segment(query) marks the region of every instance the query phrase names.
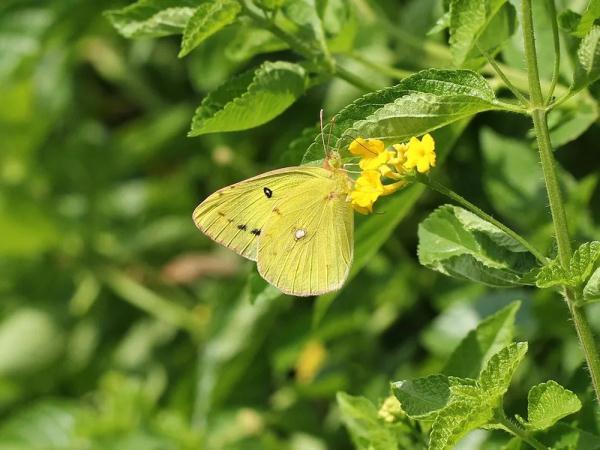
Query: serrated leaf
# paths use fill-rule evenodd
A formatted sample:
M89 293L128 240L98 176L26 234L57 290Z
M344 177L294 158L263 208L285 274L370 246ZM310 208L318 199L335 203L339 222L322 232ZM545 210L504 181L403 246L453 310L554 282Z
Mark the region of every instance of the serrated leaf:
M578 64L576 68L572 87L571 90L580 90L600 78L600 26L593 26L580 43L577 53Z
M494 92L481 75L468 70L448 70L428 69L409 76L396 85L363 96L340 111L335 117L335 125L327 124L322 132L327 136L331 135L331 145L347 157L347 145L357 136L381 139L389 143L403 142L413 136L418 136L483 111L500 108L495 102ZM305 154L304 162L322 159L323 152L320 133Z
M579 283L583 282L588 279L594 269L595 264L600 258L600 241L593 241L582 244L573 254L569 263L570 276Z
M598 267L593 273L587 282L583 290L584 301L596 301L600 300L600 267Z
M129 38L158 37L181 33L187 22L194 13L198 4L197 0L138 0L137 2L122 9L107 11L105 15L118 32L125 37Z
M529 284L528 273L536 267L535 258L523 248L520 244L493 225L486 222L464 209L450 205L446 205L439 208L431 214L419 226L419 242L418 253L421 264L450 276L479 282L490 286L507 287Z
M206 39L226 26L234 22L241 9L239 2L235 0L213 0L200 4L192 16L187 22L183 34L181 49L178 56L183 57L189 53Z
M511 4L506 4L506 0L451 0L450 5L450 46L455 66L477 68L486 62L476 47L479 45L492 55L499 50L499 45L514 32L514 10Z
M395 435L392 430L386 427L384 422L378 418L376 407L367 399L363 397L355 397L339 391L336 397L342 419L350 434L354 443L359 450L396 450L397 448Z
M286 110L305 90L305 71L301 66L286 62L266 62L253 72L249 71L231 79L205 98L195 113L189 135L194 136L215 132L236 131L252 128L266 123Z
M520 306L520 302L516 301L480 322L476 329L469 332L452 354L444 370L444 374L460 377L474 378L478 376L484 364L496 353L502 348L511 343L513 337L515 316Z
M493 415L493 410L486 404L464 401L451 403L438 414L433 424L430 435L429 450L448 450L453 448L457 441L470 431L483 425L489 422Z
M569 262L569 267L566 269L562 267L558 259L553 260L552 262L541 268L537 275L536 281L536 285L541 288L547 288L559 285L565 285L574 287L585 282L590 276L595 267L596 262L600 259L600 241L592 241L581 245L573 254Z
M549 428L562 418L579 411L582 405L578 397L572 392L554 381L550 381L536 385L529 391L528 398L528 415L526 423L522 418L518 418L529 430L543 430Z
M430 419L434 418L438 411L445 407L450 397L449 383L447 377L443 375L432 375L426 377L392 383L392 391L401 403L403 409L409 417L416 419Z
M524 357L528 347L526 342L510 344L491 357L486 366L482 371L479 378L479 382L482 389L486 391L486 394L492 397L500 397L507 391L514 373Z

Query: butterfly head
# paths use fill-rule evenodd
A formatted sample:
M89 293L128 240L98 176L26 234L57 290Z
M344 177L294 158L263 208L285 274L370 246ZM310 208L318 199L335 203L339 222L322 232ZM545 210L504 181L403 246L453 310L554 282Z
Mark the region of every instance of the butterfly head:
M342 160L341 156L339 152L335 150L330 150L327 154L326 158L323 163L324 168L331 170L337 170L343 168Z

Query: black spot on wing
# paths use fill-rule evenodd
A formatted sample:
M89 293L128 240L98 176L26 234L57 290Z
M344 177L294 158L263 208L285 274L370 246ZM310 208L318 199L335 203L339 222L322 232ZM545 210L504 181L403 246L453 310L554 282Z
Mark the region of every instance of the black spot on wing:
M256 228L251 231L251 232L253 235L258 236L261 234L261 230Z
M244 224L240 224L242 225L238 225L237 228L242 231L246 231L247 230L247 226Z
M273 191L267 187L264 187L263 190L264 193L267 198L271 198L273 195Z

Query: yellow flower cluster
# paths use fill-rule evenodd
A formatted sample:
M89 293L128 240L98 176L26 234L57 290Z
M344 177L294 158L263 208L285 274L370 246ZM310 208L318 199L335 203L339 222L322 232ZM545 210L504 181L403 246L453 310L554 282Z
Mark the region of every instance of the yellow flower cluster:
M415 170L419 173L426 173L436 164L435 143L431 135L427 134L420 140L414 136L406 143L392 145L390 149L386 149L384 142L378 139L370 139L358 138L352 141L348 149L353 155L360 156L359 166L361 170L361 174L354 184L354 188L350 194L352 207L361 214L368 214L372 212L373 205L380 196L388 195L405 186L408 182L407 178L415 174ZM390 184L383 184L382 177L397 181Z

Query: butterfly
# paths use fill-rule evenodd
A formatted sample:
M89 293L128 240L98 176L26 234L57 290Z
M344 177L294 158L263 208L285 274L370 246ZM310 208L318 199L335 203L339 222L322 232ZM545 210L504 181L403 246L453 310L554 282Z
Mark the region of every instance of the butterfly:
M244 257L257 262L258 272L265 280L286 294L298 296L309 296L318 295L341 288L348 276L353 257L353 210L348 198L353 182L342 166L339 154L332 152L327 156L322 167L314 166L300 166L284 168L264 173L218 190L198 205L193 214L194 223L207 236Z

